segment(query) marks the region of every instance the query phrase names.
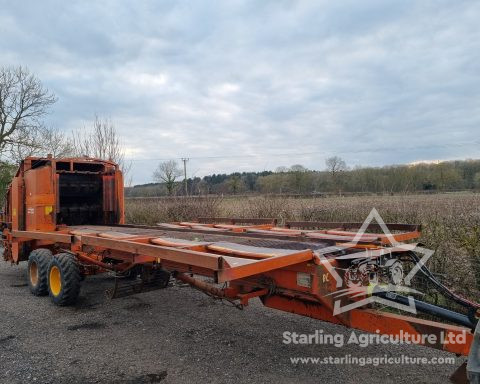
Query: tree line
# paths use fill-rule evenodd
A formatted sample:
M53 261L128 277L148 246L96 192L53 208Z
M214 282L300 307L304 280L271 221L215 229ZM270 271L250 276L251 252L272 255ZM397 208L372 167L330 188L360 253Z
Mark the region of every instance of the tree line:
M187 189L190 195L221 194L249 194L253 193L270 194L297 194L388 193L410 193L420 191L445 191L471 189L480 189L480 160L445 161L436 163L425 163L405 165L393 165L381 167L361 167L349 168L342 158L335 156L326 160L323 170L310 170L299 164L288 167L279 167L274 171L252 172L237 172L229 174L215 174L187 179ZM160 164L152 176L154 182L127 188L127 196L134 197L151 196L184 195L182 173L176 161L172 160Z
M43 118L57 101L57 97L43 85L41 81L25 67L0 67L0 200L21 160L29 156L45 156L50 153L55 157L80 157L85 156L115 161L120 164L124 171L128 184L130 164L125 161L123 145L111 120L95 115L91 125L78 128L69 134L55 127L45 126Z

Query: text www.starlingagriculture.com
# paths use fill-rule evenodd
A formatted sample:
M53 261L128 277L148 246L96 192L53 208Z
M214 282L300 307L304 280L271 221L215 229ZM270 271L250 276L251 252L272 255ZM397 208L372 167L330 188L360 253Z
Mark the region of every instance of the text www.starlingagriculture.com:
M346 355L339 357L330 356L326 357L290 357L291 364L310 365L349 365L368 366L391 365L427 365L456 364L456 360L455 357L434 357L430 358L424 357L412 357L403 355L395 356L383 355L385 356L367 357Z

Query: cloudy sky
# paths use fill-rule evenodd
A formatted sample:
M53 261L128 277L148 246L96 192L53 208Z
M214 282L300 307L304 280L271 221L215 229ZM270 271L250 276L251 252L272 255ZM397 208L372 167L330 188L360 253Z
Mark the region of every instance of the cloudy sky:
M342 156L349 166L406 163L413 161L480 157L480 1L388 1L384 0L316 1L24 1L0 0L0 65L27 65L59 99L47 119L48 124L67 131L90 124L95 113L112 119L123 139L129 158L133 160L134 183L148 182L156 164L164 159L189 157L189 177L222 172L272 169L299 163L313 169L325 169L325 158L334 155Z

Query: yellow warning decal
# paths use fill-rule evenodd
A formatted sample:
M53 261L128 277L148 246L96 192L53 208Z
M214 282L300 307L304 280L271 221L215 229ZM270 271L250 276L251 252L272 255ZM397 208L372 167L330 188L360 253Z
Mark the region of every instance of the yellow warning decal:
M12 216L16 216L17 213L16 208L13 208L12 212Z
M53 206L49 205L50 206L45 206L45 215L49 215L53 210Z

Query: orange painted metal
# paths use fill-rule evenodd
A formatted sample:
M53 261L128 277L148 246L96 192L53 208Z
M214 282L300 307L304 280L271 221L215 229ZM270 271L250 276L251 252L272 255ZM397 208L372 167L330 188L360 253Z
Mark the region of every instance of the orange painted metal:
M230 282L232 287L219 288L185 275L180 275L182 280L212 295L238 300L245 305L252 297L261 297L266 306L315 318L371 332L396 335L401 330L426 334L437 334L441 331L454 335L464 332L466 336L466 344L459 346L440 344L433 347L460 354L467 354L472 337L470 330L460 327L454 327L443 324L363 309L357 309L338 316L333 316L333 299L327 294L336 291L335 284L324 265L327 261L334 267L344 256L322 261L310 250L300 251L278 256L270 255L266 257L259 247L258 258L244 258L239 255L231 256L227 254L210 254L206 248L203 252L180 248L192 245L181 240L170 242L176 248L152 244L156 237L131 237L125 240L117 240L125 237L121 235L110 238L101 236L103 232L85 230L86 236L75 230L76 235L67 234L68 229L63 229L61 233L55 232L16 231L11 234L22 239L32 238L65 243L72 240L72 249L89 249L88 254L83 251L75 252L81 262L98 266L104 270L113 269L117 271L128 269L129 265L145 263L161 263L165 269L181 272L192 272L202 275L215 277L218 282ZM390 251L383 249L353 253L355 258L368 254L379 255ZM102 260L105 250L109 259L123 260L121 266L116 268ZM307 277L308 285L300 284L298 280L299 273ZM270 294L269 280L275 282L275 294ZM406 252L405 248L390 248L396 252Z
M241 301L240 302L243 306L247 306L249 301L250 300L257 297L267 296L269 294L269 290L266 288L262 289L255 290L247 293L240 294L237 294L237 298Z
M249 276L257 275L269 271L312 260L313 258L313 252L310 250L306 250L288 255L272 257L260 260L255 260L241 259L227 256L223 256L224 266L218 273L218 282L225 282L243 278Z
M305 234L308 238L312 238L326 240L341 241L350 242L355 239L355 234L349 235L342 235L330 233L324 233L310 232ZM365 234L358 237L358 241L363 243L372 242L376 242L380 238L377 236L372 236L369 234Z
M420 237L420 232L416 231L412 231L410 232L405 232L397 234L393 232L391 235L395 241L400 242L415 239ZM388 236L384 234L372 233L365 233L362 237L368 241L373 241L380 240L384 244L392 244ZM357 233L348 231L328 230L327 233L328 234L343 236L348 237L355 238ZM369 239L367 238L372 237Z
M37 232L36 236L30 235L30 239L49 240L40 237L40 233L55 232L63 225L70 225L79 220L89 221L94 218L94 224L124 224L123 176L116 164L110 161L87 158L77 158L55 159L49 156L44 158L34 157L29 157L22 161L8 189L2 219L6 238L11 231L18 231ZM17 233L10 242L5 242L4 258L15 263L27 259L28 255L27 251L32 247L31 240ZM50 240L56 242L55 236L50 236Z
M61 233L54 232L34 231L23 231L13 230L10 234L19 241L29 241L33 239L38 240L48 240L52 243L59 243L70 244L72 241L72 235Z
M82 245L88 245L105 249L121 251L134 255L134 259L139 258L136 256L147 256L153 259L167 260L195 266L208 268L214 270L219 270L221 267L221 261L222 257L218 255L184 249L147 244L138 243L133 241L102 238L94 236L81 236L80 240Z
M184 222L153 227L137 227L124 225L123 175L113 162L85 158L71 159L36 158L32 157L22 162L7 193L7 200L3 215L5 259L14 263L28 259L27 251L40 247L47 247L54 251L69 251L77 257L86 274L108 271L123 272L137 265L161 268L172 273L178 279L214 296L238 301L245 306L251 298L260 297L265 306L370 332L399 336L402 331L414 334L453 335L466 334L466 341L463 345L439 343L433 347L460 354L467 354L473 339L470 329L377 311L363 307L333 316L334 298L331 294L337 291L336 283L328 267L341 271L354 259L375 258L384 255L398 255L413 250L415 245L393 246L383 233L364 233L357 244L352 242L361 223L286 222L285 228L278 227L275 219L201 218L196 222ZM249 240L287 241L291 244L313 244L322 247L323 259L316 250L292 247L296 250L249 246L216 241L195 241L171 238L176 233L192 233L192 238L219 235L242 240L247 244ZM412 240L420 235L420 227L400 224L386 224L393 232L396 241ZM210 277L224 286L215 286L188 274ZM357 300L346 296L341 298L342 305ZM127 231L127 228L151 230L151 232ZM368 229L379 232L379 226L371 224ZM82 200L86 193L91 199Z
M193 250L196 251L206 251L206 246L211 243L207 242L198 242L178 239L166 238L152 238L148 240L153 244L170 247Z
M56 201L54 181L53 175L54 168L50 166L46 166L28 170L24 172L25 194L26 219L25 228L28 231L54 231L56 226L54 217L55 213L54 209Z
M355 239L359 244L351 246L355 248L374 248L375 245L391 245L391 238L383 233L373 233L367 232L356 238L357 232L344 230L347 228L353 228L360 229L362 223L313 222L287 222L285 227L277 227L274 219L256 219L200 218L199 223L193 222L184 222L171 224L167 223L159 223L158 226L166 228L175 229L194 230L206 233L216 231L226 231L232 233L241 233L245 232L260 235L270 236L273 238L303 238L350 243ZM399 224L386 224L388 228L392 230L392 236L395 241L400 242L412 240L420 237L419 225ZM382 228L377 224L369 224L368 229L374 228L375 229ZM318 230L323 227L328 229Z
M269 224L273 226L277 225L277 219L273 218L243 218L221 217L201 217L197 219L199 223L208 224L217 224L221 223L226 224L243 224L254 225Z
M207 245L206 248L208 251L212 251L220 254L229 255L235 257L240 257L250 259L262 259L293 254L299 252L294 250L288 250L273 248L265 248L245 245L226 242L215 242Z
M407 340L410 335L420 340L422 336L425 338L432 334L435 338L436 342L432 344L421 343L421 344L438 349L462 355L468 355L473 339L473 334L469 329L411 317L364 309L353 310L348 313L348 316L341 320L339 317L334 316L329 308L319 303L291 298L285 296L274 295L264 297L262 301L265 306L276 309L342 325L351 328L357 329L368 332L394 336L398 337L403 340ZM465 337L465 343L455 343L441 342L441 338L442 332L445 340L453 340L458 337Z
M219 288L211 284L201 280L194 278L183 273L178 273L174 274L175 278L209 294L222 298L229 298L233 299L237 298L238 290L231 288Z
M272 228L271 224L248 225L223 224L217 224L213 226L216 228L231 230L233 232L246 232L246 231L251 229L266 230Z

